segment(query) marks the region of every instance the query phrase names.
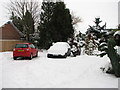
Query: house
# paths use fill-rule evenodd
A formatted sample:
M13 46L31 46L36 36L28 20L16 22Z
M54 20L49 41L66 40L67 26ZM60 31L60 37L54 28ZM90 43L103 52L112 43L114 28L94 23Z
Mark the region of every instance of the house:
M21 33L13 23L9 21L10 22L5 23L4 25L0 27L0 52L3 51L12 51L15 46L16 43L26 42L27 41L23 41L22 38L23 37L25 36L22 34L22 31Z

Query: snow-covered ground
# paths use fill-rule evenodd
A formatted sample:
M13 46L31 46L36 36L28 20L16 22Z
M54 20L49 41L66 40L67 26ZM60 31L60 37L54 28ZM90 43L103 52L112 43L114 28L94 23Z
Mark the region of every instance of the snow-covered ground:
M47 55L47 51L42 51L44 52L39 52L39 57L35 58L34 58L31 60L13 60L12 57L12 52L0 52L0 60L2 63L0 61L0 66L2 65L2 70L0 73L2 73L2 88L118 88L118 78L117 78L113 75L107 74L103 72L100 68L105 66L108 65L109 61L110 60L106 57L100 58L101 57L83 55L75 57L68 57L65 59L55 59L47 58L46 53ZM1 81L0 83L1 85Z

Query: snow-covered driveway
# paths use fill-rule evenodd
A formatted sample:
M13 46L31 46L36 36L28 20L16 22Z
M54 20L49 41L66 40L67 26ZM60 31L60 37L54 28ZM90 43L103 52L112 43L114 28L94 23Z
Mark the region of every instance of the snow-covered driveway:
M34 58L31 60L13 60L12 57L12 52L4 52L0 53L0 55L2 62L2 87L5 88L118 88L118 77L117 79L114 75L110 75L105 73L100 70L100 67L103 67L108 64L109 60L107 57L102 58L94 56L89 56L83 55L75 57L68 57L65 59L51 59L46 57L47 50L43 52L39 52L39 57L35 58Z

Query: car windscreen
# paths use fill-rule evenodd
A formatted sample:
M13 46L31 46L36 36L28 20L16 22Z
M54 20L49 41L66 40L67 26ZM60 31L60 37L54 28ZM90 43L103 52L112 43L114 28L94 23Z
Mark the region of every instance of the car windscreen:
M15 48L28 48L28 45L26 44L16 44Z

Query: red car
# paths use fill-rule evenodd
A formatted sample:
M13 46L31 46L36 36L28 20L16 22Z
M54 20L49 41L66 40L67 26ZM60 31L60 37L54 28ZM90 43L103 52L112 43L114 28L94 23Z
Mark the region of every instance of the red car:
M19 57L28 57L31 61L32 57L37 57L38 55L38 51L32 43L19 43L17 44L16 44L15 48L13 50L13 59L16 60L18 56Z

